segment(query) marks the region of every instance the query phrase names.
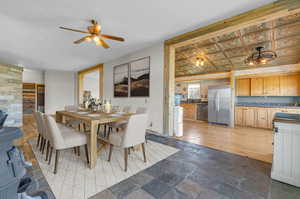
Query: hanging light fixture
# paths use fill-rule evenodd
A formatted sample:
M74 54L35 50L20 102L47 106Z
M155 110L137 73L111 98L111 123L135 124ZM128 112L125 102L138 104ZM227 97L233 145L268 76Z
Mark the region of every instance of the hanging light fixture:
M196 60L196 66L198 67L199 66L203 66L204 64L204 59L202 58L197 57Z
M256 52L252 53L245 61L245 63L251 66L256 65L262 64L266 64L266 63L275 59L276 57L277 59L277 54L275 52L271 51L264 51L262 46L260 46L255 48L256 50Z

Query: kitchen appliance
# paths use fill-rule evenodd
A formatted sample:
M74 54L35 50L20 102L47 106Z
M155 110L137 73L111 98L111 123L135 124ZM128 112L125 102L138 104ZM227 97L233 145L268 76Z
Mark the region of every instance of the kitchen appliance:
M180 94L175 94L175 98L174 115L174 121L173 119L174 125L174 131L172 136L176 135L175 136L179 137L183 136L183 109L180 105L181 103L182 95Z
M206 121L208 121L208 103L206 102L202 102L198 104L197 113L197 120Z
M211 123L226 125L230 125L231 111L231 90L230 86L224 85L226 86L209 86L208 89L208 122Z
M271 178L282 182L290 184L295 186L300 187L300 154L299 152L300 148L299 144L300 140L300 114L276 113L273 122L274 136L273 159L271 175Z

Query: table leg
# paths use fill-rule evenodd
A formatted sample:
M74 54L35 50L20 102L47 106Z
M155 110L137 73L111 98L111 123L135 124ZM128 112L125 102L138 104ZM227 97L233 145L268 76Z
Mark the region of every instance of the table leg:
M90 148L90 168L94 168L96 167L97 153L97 130L98 124L96 122L92 121L91 122L90 128L91 126L90 133L90 144L89 142Z

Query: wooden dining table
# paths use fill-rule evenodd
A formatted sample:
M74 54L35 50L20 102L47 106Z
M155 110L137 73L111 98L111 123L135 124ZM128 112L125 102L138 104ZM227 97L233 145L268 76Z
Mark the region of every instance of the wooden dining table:
M88 144L89 148L89 156L90 162L89 164L90 168L95 168L97 163L98 148L97 147L97 137L98 125L101 124L106 124L110 123L124 120L128 120L133 113L112 113L98 112L82 111L80 110L76 112L66 111L56 111L56 122L63 123L64 123L65 119L68 118L76 120L80 120L86 124L90 126L90 130L91 131L85 132L89 134L89 140Z

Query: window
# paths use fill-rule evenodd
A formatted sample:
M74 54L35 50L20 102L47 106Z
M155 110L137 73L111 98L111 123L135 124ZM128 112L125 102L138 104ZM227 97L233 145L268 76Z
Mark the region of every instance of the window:
M200 84L189 84L188 87L188 99L198 99L202 98L200 96Z

